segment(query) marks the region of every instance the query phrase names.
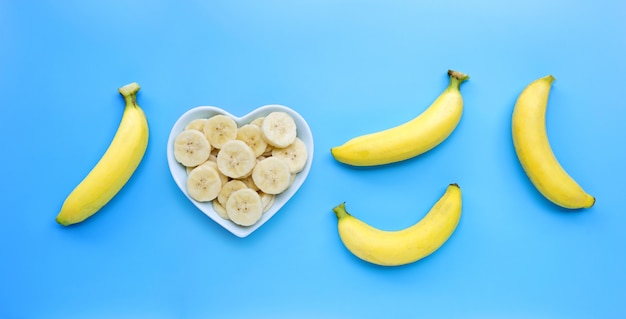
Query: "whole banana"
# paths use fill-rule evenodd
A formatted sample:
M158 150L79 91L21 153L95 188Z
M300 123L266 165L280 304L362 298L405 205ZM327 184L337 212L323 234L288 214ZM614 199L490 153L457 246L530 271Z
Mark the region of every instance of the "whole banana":
M333 209L338 219L338 229L341 240L347 249L361 259L374 264L386 266L397 266L412 263L429 255L441 247L449 238L457 227L461 216L462 204L462 196L460 187L456 184L450 184L442 196L425 216L415 224L402 230L394 231L388 231L377 229L354 217L345 210L345 202Z
M136 93L141 87L134 82L119 88L119 92L124 96L126 105L120 125L109 147L96 165L66 199L56 220L60 224L65 226L78 223L93 215L112 199L126 183L137 168L143 157L147 147L149 132L146 116L136 101Z
M449 85L426 110L413 119L398 126L381 131L364 135L351 139L344 144L331 149L332 156L340 162L355 166L368 166L381 165L405 160L422 154L443 142L454 130L460 121L463 111L463 101L460 91L460 85L470 77L460 72L449 70L448 74L450 79Z
M584 191L579 185L562 167L552 151L546 132L546 111L552 83L554 79L553 75L548 75L532 82L522 91L516 102L512 117L512 134L514 147L519 160L525 172L531 181L541 194L554 203L562 207L571 209L586 208L592 207L595 202L595 198Z

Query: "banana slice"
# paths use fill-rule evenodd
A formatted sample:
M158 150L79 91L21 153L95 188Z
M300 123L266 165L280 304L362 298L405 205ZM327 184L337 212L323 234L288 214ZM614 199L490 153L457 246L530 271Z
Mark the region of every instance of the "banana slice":
M211 145L204 135L200 132L196 130L184 130L177 135L174 144L174 155L176 160L183 165L189 167L197 166L207 160L211 151Z
M279 111L275 111L267 115L263 121L261 128L263 136L267 142L267 143L279 148L283 148L288 146L293 143L297 135L297 127L292 117L287 113Z
M230 180L230 181L223 185L218 195L217 199L220 204L225 205L226 205L228 199L231 195L234 192L241 189L247 188L246 184L239 180Z
M208 119L202 118L198 119L194 119L183 129L188 130L190 129L199 131L203 133L204 127L207 120Z
M263 208L261 199L258 193L251 189L245 188L233 192L229 198L225 206L229 219L235 223L242 226L250 226L256 223L261 217Z
M251 120L250 124L258 126L260 128L265 117L260 117L256 118L252 121Z
M198 166L193 166L195 167L185 167L187 175L189 175L190 172Z
M217 165L217 162L210 159L212 158L210 156L209 160L206 161L202 164L199 166L205 166L203 165L209 166L213 168L217 171L221 181L222 187L230 180L229 177L226 176L222 173L220 171Z
M220 149L214 148L213 148L210 154L209 160L210 159L215 159L216 161L217 155L218 154Z
M194 200L201 202L207 202L215 199L218 195L222 186L220 178L217 171L211 167L207 166L199 166L191 171L187 179L187 192Z
M225 207L217 201L213 199L212 204L213 208L216 213L222 218L226 220L229 220L229 218Z
M261 155L265 157L270 157L272 154L274 148L275 147L269 144L267 144L267 146L263 154Z
M226 142L231 141L236 139L237 133L237 123L231 118L227 116L223 115L215 115L208 119L204 127L204 133L206 137L211 144L214 148L221 149Z
M272 156L284 160L288 164L291 172L293 174L301 172L304 168L307 160L308 153L305 145L303 141L296 137L295 142L285 148L274 148L272 152Z
M217 154L214 154L212 153L208 156L210 157L206 160L208 161L217 162Z
M251 173L250 176L246 176L248 177L237 179L239 180L246 184L247 188L253 189L253 190L257 191L259 190L252 178Z
M263 213L267 212L270 209L274 202L275 196L274 194L268 194L263 192L259 192L263 208Z
M256 156L259 156L265 152L267 145L267 143L263 137L261 131L261 127L251 124L246 124L241 127L237 130L237 134L236 139L245 142L249 146L250 146Z
M256 157L252 149L247 144L242 141L236 140L225 142L217 156L217 164L220 171L225 175L234 179L243 177L251 173L256 163Z
M257 163L252 174L253 181L262 192L270 194L278 194L283 192L289 187L291 179L291 174L288 166L286 162L280 159L272 157L269 157Z
M288 188L289 187L295 182L297 175L297 174L292 173L291 175L290 173L290 179L289 184Z

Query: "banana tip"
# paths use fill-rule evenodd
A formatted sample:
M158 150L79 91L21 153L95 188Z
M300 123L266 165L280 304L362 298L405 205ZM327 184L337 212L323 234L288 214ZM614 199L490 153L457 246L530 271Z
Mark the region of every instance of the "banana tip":
M57 223L63 226L67 226L71 224L71 223L64 219L58 216L57 215L56 219L55 219Z
M124 96L128 96L137 93L140 89L140 87L138 83L137 82L133 82L123 86L118 89L119 93L123 95Z
M333 208L333 211L339 220L340 219L346 215L350 215L345 209L345 202L342 202L342 203Z
M448 75L455 78L460 81L464 81L469 79L470 78L468 74L453 70L449 69L451 70L448 70Z

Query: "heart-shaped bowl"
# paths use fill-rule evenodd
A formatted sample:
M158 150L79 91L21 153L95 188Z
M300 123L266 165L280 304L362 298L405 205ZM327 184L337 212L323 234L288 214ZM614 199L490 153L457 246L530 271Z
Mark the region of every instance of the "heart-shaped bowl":
M277 213L298 190L304 182L310 170L314 151L314 146L313 137L309 126L302 116L295 111L288 107L274 104L262 106L241 117L237 117L220 108L211 106L201 106L191 109L186 112L177 120L172 128L168 139L167 150L167 158L171 174L178 187L189 200L201 211L216 222L236 236L243 238L249 235L264 224ZM262 218L254 224L246 227L238 225L229 220L222 219L213 208L211 202L199 202L191 198L187 192L186 188L187 174L186 169L183 165L176 161L174 154L174 141L177 135L192 121L196 119L205 118L220 114L233 118L239 127L250 122L259 117L263 117L275 111L281 111L290 115L295 121L297 128L297 135L305 144L308 156L304 169L296 175L294 182L287 190L280 194L276 195L274 203L270 209L262 215Z

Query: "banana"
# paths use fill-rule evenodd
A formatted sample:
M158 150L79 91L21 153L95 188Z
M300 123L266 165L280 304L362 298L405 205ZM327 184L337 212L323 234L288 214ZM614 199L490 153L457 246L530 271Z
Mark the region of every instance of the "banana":
M251 121L250 124L258 126L260 128L262 125L262 123L265 117L263 116L259 117L258 117Z
M289 186L287 187L290 187L294 183L297 176L297 174L293 173L291 173L290 176L289 182Z
M258 193L251 189L245 188L233 192L229 198L225 206L229 219L240 226L251 226L261 219L263 210L263 205L260 197Z
M268 157L272 156L272 151L273 153L274 146L267 144L267 146L264 153L260 156L264 157Z
M263 120L261 124L261 129L263 137L267 143L275 147L282 148L287 147L295 141L297 134L297 127L293 118L287 113L280 111L275 111L267 115Z
M567 173L558 161L551 148L546 131L546 111L552 83L554 79L553 75L548 75L532 82L521 92L515 104L512 119L512 134L514 147L518 158L525 172L532 183L542 195L555 204L568 209L591 208L595 202L595 198L583 190L579 184Z
M149 131L148 123L145 114L136 101L136 94L141 87L134 82L117 89L124 98L126 106L120 124L111 143L100 160L65 200L59 213L56 218L57 223L65 226L81 222L96 213L114 197L128 181L142 160L148 145Z
M226 211L226 209L223 205L218 202L220 201L213 200L212 202L212 206L215 212L222 218L226 220L230 220Z
M377 229L354 217L345 210L345 202L332 209L338 218L338 231L342 242L349 251L361 259L374 264L385 266L398 266L415 262L431 254L443 245L449 238L456 228L460 220L462 208L462 195L460 187L456 184L450 184L442 196L422 219L410 227L396 231L388 231Z
M279 194L286 190L292 183L291 178L292 174L290 172L288 164L284 161L273 157L269 157L257 163L252 172L252 177L255 184L262 192L270 194Z
M194 167L199 165L208 160L211 152L211 145L204 135L205 134L193 129L188 130L184 130L176 136L174 143L174 155L176 160L183 165L187 167Z
M214 148L221 149L224 144L229 141L235 140L237 135L237 123L231 118L227 116L223 115L215 115L208 119L204 124L203 130L206 137L211 144Z
M275 199L275 195L273 194L269 194L262 192L258 192L261 199L262 204L263 208L262 212L264 213L268 211L274 203Z
M237 179L240 181L244 183L247 187L256 191L258 191L259 190L252 178L252 174L251 174L248 176L243 178Z
M218 197L222 186L219 174L215 169L207 165L201 165L192 170L187 177L187 192L189 196L199 202L208 202Z
M195 167L185 167L187 175L189 175L189 174L193 169L197 167L197 166Z
M308 154L304 142L297 137L294 142L290 145L284 148L274 148L272 151L272 156L284 160L288 164L291 173L294 174L301 172L304 168L307 160Z
M256 158L252 149L247 144L242 141L236 140L232 140L224 143L217 156L217 164L220 171L225 175L231 178L239 178L244 177L251 173L256 164Z
M230 180L230 181L223 185L222 186L221 190L220 190L217 198L219 203L223 205L226 205L228 199L231 195L234 192L241 189L248 188L246 184L243 182L239 180Z
M252 124L246 124L239 128L237 131L236 139L245 142L253 151L256 156L260 156L266 151L267 143L263 137L259 126Z
M184 130L188 130L191 129L196 130L202 132L204 132L204 128L205 124L207 121L207 119L201 118L199 119L195 119L193 120L188 124L184 127Z
M217 171L220 178L221 182L222 185L226 184L229 180L229 178L225 175L219 171L216 160L211 160L211 156L208 160L199 166L205 166L203 165L209 166L213 168Z
M448 73L450 81L448 86L426 110L408 122L385 130L356 137L339 146L331 148L331 154L337 161L354 166L369 166L382 165L402 161L423 154L443 142L455 129L460 121L463 111L463 101L460 91L460 85L470 77L460 72L449 70Z

